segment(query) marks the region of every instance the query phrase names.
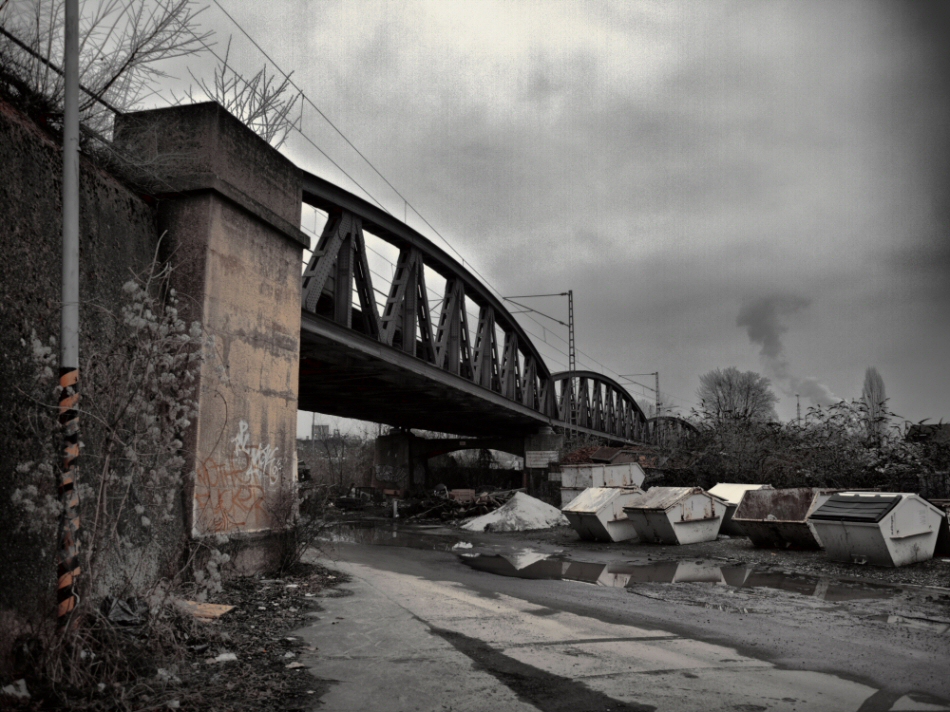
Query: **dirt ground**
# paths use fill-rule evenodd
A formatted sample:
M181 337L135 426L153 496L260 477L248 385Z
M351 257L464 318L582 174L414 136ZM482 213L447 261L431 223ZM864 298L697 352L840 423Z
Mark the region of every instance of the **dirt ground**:
M897 568L891 568L832 562L820 551L758 549L745 537L721 538L716 541L680 546L647 544L595 543L580 540L575 532L567 526L542 531L486 534L496 546L527 547L553 553L565 560L617 564L653 564L659 562L693 562L723 567L752 566L768 583L764 586L718 586L705 583L640 583L624 587L630 594L668 603L754 615L758 614L793 622L805 616L839 622L860 621L861 625L903 629L914 628L932 634L918 641L919 645L945 651L950 630L950 559L941 558ZM820 593L815 581L824 582L824 594ZM475 543L475 551L487 541Z
M58 695L43 687L43 681L25 675L31 699L18 701L6 696L0 697L0 708L23 710L192 710L204 712L229 712L233 710L310 710L327 684L313 677L302 661L319 651L291 633L305 626L321 611L320 599L344 594L335 587L348 581L346 576L318 564L301 565L295 575L279 579L252 577L235 578L225 582L223 591L208 598L209 602L231 605L236 608L215 620L176 627L175 633L186 640L170 657L149 659L144 666L149 673L89 690L61 691ZM132 637L125 643L131 653L151 648L144 642L140 647Z

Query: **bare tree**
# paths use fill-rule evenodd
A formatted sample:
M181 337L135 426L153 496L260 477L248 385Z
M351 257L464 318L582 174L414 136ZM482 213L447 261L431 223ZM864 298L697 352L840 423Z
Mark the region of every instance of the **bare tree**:
M111 127L111 113L98 99L124 112L155 92L155 82L167 76L161 65L167 60L197 54L205 49L212 33L198 30L197 18L202 10L191 0L153 0L147 3L136 0L101 0L81 3L80 20L80 57L79 80L84 90L80 108L80 118L85 127L106 135ZM5 0L0 3L0 25L17 40L0 35L0 61L5 79L21 93L43 101L51 112L61 112L63 100L63 77L56 68L62 57L64 40L63 0Z
M331 486L341 491L350 484L361 484L372 465L373 453L372 440L365 431L361 432L349 431L341 434L339 430L335 430L332 435L309 442L307 463L311 472L312 481L316 484Z
M702 406L703 415L719 422L730 420L763 421L778 420L774 407L779 400L772 391L770 380L752 371L741 372L733 367L723 369L716 369L701 376L697 396Z

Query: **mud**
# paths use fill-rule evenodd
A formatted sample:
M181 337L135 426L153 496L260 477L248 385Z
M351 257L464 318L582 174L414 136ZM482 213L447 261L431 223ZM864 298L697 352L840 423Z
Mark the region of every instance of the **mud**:
M759 566L722 566L706 561L637 563L599 563L570 560L555 556L547 557L518 569L515 557L498 554L487 555L462 553L460 557L463 563L475 570L527 579L548 579L572 581L616 588L634 586L644 583L704 583L730 586L736 588L768 588L790 592L831 602L865 599L891 598L902 592L901 588L887 585L848 581L839 581Z
M726 565L764 565L811 576L841 580L855 580L896 585L950 588L950 557L939 557L905 567L891 568L829 561L822 551L798 551L755 548L749 539L742 537L729 538L721 537L716 541L679 546L631 543L599 544L581 541L573 530L565 527L538 532L524 532L517 538L520 545L563 551L565 556L603 561L611 560L674 561L707 560ZM498 534L494 540L501 543L513 535Z
M673 575L677 582L688 582L701 571L707 572L711 582L720 582L720 572L734 581L736 572L758 572L753 582L765 575L776 576L782 581L771 588L814 590L821 581L860 582L871 588L876 584L911 587L950 588L950 558L942 557L900 568L890 568L834 562L827 559L821 551L798 551L755 548L749 539L742 537L721 537L716 541L681 546L631 543L598 543L581 540L569 526L531 532L487 533L466 532L449 525L417 525L372 518L355 518L335 524L328 529L323 541L330 545L345 542L445 551L451 550L501 554L517 552L535 552L539 558L550 556L580 563L611 565L611 573L629 573L633 578L643 572L683 564L683 568ZM541 567L533 570L534 578L560 578L556 576L540 575ZM690 574L687 565L697 563L698 568ZM630 572L618 568L624 564L633 565Z

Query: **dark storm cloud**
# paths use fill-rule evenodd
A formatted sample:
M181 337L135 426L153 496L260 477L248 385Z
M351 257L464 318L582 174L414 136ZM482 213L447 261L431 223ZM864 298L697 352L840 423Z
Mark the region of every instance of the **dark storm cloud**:
M920 180L920 191L915 197L915 206L924 217L910 225L908 238L895 246L894 263L898 269L912 273L939 296L939 309L945 312L950 305L950 130L950 3L924 0L919 2L884 5L894 21L895 40L908 50L904 69L883 100L882 110L889 120L889 129L900 141L909 172Z

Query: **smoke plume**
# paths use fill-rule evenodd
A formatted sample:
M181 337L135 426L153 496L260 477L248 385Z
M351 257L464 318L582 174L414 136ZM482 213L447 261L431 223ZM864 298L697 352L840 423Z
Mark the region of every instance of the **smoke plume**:
M760 355L769 375L786 395L798 394L815 405L824 406L833 404L839 400L830 389L814 377L800 377L794 374L785 355L781 336L789 330L784 319L810 306L811 300L800 296L775 294L747 300L740 309L736 325L745 328L751 342L761 346Z

